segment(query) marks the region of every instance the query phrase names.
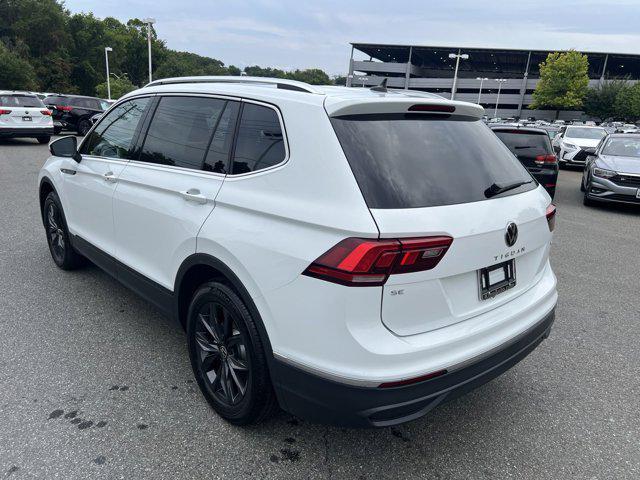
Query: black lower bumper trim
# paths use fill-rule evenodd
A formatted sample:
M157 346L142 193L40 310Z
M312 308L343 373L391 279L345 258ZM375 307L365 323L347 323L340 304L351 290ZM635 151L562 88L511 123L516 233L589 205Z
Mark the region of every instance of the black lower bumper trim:
M22 129L8 128L4 128L0 129L0 138L30 138L52 136L54 132L53 126L48 128L28 128Z
M382 427L406 422L421 417L440 404L450 401L478 387L503 373L528 355L548 336L555 317L555 311L551 311L543 320L512 342L478 361L438 377L412 385L390 388L360 387L332 381L309 373L279 360L275 360L273 375L274 386L282 407L294 415L311 421L350 427Z

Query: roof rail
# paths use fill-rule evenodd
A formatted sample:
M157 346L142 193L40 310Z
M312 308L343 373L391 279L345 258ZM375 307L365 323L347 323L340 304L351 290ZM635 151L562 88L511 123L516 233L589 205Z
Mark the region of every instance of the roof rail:
M275 85L276 88L303 92L317 94L325 93L304 82L279 78L244 76L192 76L188 77L178 77L161 79L148 83L145 87L164 85L191 83L228 83L266 85Z

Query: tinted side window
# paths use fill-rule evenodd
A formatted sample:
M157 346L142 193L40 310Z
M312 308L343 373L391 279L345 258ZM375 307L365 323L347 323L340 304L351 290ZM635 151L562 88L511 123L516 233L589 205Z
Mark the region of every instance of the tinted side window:
M65 105L66 103L65 104L66 99L63 97L47 97L42 101L47 105Z
M149 127L144 143L139 160L144 162L176 166L195 169L202 169L207 148L212 135L226 104L226 100L192 97L162 97L159 103Z
M81 153L112 158L130 159L133 139L139 122L142 117L146 107L150 103L150 98L139 98L121 104L103 118L90 135L83 145Z
M239 102L232 101L228 101L224 111L221 116L212 139L203 169L209 171L220 173L227 173L229 158L239 107Z
M277 113L273 108L247 103L243 107L234 154L232 174L240 174L260 170L278 164L284 160L286 154L284 143L283 134Z

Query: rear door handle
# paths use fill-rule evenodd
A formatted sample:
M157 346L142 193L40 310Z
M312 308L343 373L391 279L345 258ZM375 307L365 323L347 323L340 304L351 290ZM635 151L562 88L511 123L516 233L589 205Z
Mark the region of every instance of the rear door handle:
M201 194L200 190L193 188L186 191L181 191L180 194L184 200L200 204L206 204L208 201L207 197Z
M117 181L117 177L112 173L114 172L109 171L103 175L104 180L111 183L115 183Z

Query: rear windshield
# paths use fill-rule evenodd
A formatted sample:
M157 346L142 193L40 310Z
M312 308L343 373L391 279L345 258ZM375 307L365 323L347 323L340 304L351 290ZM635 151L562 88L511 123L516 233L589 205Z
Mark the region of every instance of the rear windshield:
M493 131L498 137L509 149L513 153L517 156L533 156L551 154L552 152L550 142L547 134L542 132L540 133L530 133L515 131Z
M332 123L369 208L390 209L441 206L487 200L486 190L494 184L503 185L524 182L529 182L497 196L502 196L520 193L537 187L529 173L483 122L452 119L436 119L422 115L396 114L392 115L363 115L331 118Z
M0 106L7 107L43 107L41 100L34 95L0 95Z

